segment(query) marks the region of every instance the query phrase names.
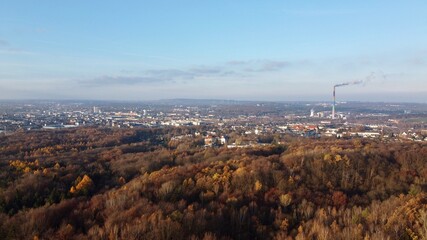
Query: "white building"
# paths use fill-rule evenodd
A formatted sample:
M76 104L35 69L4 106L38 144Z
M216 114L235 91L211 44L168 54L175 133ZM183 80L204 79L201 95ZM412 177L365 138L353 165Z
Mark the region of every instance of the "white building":
M220 144L222 145L226 145L228 141L228 138L224 136L221 136L220 140Z

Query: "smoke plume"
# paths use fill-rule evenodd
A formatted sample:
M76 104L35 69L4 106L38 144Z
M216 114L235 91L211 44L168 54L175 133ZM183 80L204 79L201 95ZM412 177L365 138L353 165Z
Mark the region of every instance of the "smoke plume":
M356 85L369 82L370 81L378 76L379 76L385 79L385 74L384 74L380 71L379 73L373 72L372 72L363 80L357 80L357 81L341 83L334 85L334 88L339 87L351 85Z
M340 87L350 85L355 85L363 83L363 81L361 80L357 80L359 81L350 82L342 83L334 85L334 87Z

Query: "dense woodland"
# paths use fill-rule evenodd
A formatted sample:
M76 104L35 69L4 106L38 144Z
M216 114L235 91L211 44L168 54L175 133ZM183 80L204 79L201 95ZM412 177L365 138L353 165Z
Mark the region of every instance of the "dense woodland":
M172 140L174 135L194 134L194 128L138 129L79 128L68 130L26 132L0 137L0 239L230 239L427 239L427 145L413 142L401 143L385 143L380 141L359 139L346 140L289 138L285 143L253 148L204 148L202 138L185 138Z

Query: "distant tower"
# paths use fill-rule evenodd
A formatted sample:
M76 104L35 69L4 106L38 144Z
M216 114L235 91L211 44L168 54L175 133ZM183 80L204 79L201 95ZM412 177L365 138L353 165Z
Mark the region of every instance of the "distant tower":
M314 117L315 111L314 113L314 109L311 109L310 113L310 117Z

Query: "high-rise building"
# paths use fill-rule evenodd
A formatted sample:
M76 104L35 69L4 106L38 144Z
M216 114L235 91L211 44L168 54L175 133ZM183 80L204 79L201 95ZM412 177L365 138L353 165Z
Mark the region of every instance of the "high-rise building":
M101 113L101 111L99 107L94 106L93 109L93 113L97 114L100 113Z

